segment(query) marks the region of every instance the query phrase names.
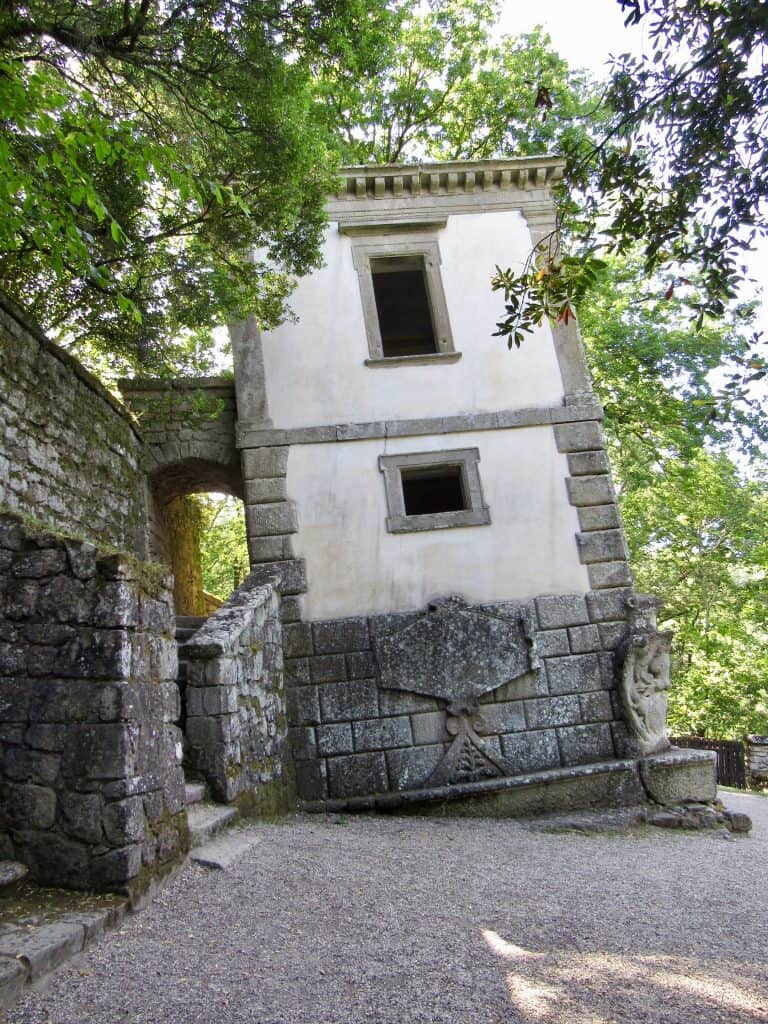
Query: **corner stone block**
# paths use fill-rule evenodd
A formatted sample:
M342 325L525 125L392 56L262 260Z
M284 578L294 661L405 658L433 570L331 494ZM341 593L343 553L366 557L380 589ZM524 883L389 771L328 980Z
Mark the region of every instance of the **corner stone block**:
M67 744L62 757L62 774L73 779L123 779L133 775L136 749L138 738L138 725L104 724L100 725L77 725L71 727Z
M586 598L591 620L595 622L601 622L625 619L627 614L627 600L632 596L633 592L631 588L612 588L589 593Z
M544 770L559 766L561 762L556 733L552 730L542 730L501 736L502 754L514 770L521 773Z
M320 800L326 797L327 790L325 761L305 761L296 764L295 769L297 794L300 799L309 801Z
M321 721L318 689L313 686L305 686L295 687L291 686L286 691L286 703L289 722L292 726L317 725Z
M563 728L558 730L558 736L564 766L589 763L613 758L615 755L612 735L609 725L602 723L598 724L583 725L573 728Z
M295 503L288 501L257 505L246 505L245 511L247 530L248 534L258 537L290 534L297 532L298 524Z
M388 787L388 779L384 752L377 752L330 758L327 763L329 793L332 798L339 798L368 795L386 791Z
M579 507L578 514L580 529L585 532L600 530L619 529L621 525L620 515L616 503Z
M567 478L566 482L570 504L576 506L594 506L610 504L615 500L615 496L611 479L607 474L598 476L583 476Z
M357 651L367 651L370 647L367 618L361 617L316 622L312 626L316 653L321 654L346 653Z
M605 449L605 444L602 431L598 421L582 421L566 424L559 424L554 427L555 438L558 451L566 453Z
M307 623L290 623L283 626L283 646L285 658L299 658L314 654L314 650L311 625Z
M107 840L112 846L121 846L143 840L146 826L143 809L143 801L141 797L133 797L125 800L112 802L104 809L104 829Z
M254 478L246 480L244 494L246 504L251 505L285 501L287 498L286 477L276 477L274 478Z
M598 656L594 653L558 658L548 658L546 664L550 693L557 696L601 689L603 684Z
M315 729L306 727L300 727L289 730L289 740L294 759L299 760L313 760L317 755L317 746L315 738Z
M715 799L717 790L717 752L702 750L682 750L674 748L666 753L651 756L640 762L641 780L652 799L661 804L673 804L686 801L699 802L709 802Z
M595 531L587 533L578 533L576 536L580 559L583 564L602 562L626 560L629 556L621 530L615 530Z
M568 455L568 461L569 471L572 476L585 476L608 473L610 469L608 457L604 450L578 452Z
M276 446L251 449L244 449L241 454L243 469L243 475L246 481L255 478L261 479L266 478L285 477L287 470L289 446Z
M600 562L589 565L588 570L590 585L596 590L607 588L632 586L632 577L628 562L618 561L616 562Z
M589 624L589 618L584 597L579 595L549 595L536 598L535 603L540 629L553 629L563 627Z

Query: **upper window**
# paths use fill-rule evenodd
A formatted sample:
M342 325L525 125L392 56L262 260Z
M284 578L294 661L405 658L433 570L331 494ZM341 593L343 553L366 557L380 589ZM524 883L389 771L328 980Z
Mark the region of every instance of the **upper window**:
M430 354L438 351L427 287L424 257L420 256L381 257L371 258L370 265L383 358Z
M352 238L353 259L359 279L369 354L368 365L398 365L436 361L449 363L461 357L454 349L440 272L440 254L436 236L420 231L404 230L396 235L384 234L383 226L381 237L376 239L369 234Z

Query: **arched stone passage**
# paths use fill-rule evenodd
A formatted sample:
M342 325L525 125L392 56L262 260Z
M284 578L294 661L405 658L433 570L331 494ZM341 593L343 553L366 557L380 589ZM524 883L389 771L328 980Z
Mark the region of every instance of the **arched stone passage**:
M219 492L243 499L243 482L238 458L236 465L223 464L203 458L190 457L174 463L159 466L149 474L155 499L161 507L177 498L191 494L210 492Z

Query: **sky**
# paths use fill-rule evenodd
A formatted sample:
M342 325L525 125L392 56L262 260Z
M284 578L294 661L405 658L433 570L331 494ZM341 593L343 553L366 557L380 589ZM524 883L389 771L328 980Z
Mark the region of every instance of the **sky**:
M534 3L523 3L518 0L504 0L501 7L500 29L502 33L514 35L532 30L536 25L543 25L551 35L554 46L571 66L587 68L598 78L607 71L605 66L610 54L617 54L628 51L638 53L642 46L643 31L641 27L626 28L623 23L623 16L617 0L538 0Z

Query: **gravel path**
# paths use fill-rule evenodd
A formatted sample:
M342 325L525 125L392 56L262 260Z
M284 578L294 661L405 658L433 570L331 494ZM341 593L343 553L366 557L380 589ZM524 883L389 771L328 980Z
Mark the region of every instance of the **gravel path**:
M527 1022L533 1024L768 1022L768 798L726 794L728 807L751 814L756 824L751 838L642 829L625 836L540 832L515 822L402 818L300 818L285 824L252 827L258 843L228 872L212 872L190 865L152 906L52 978L44 990L29 993L9 1014L14 1024L410 1024Z

